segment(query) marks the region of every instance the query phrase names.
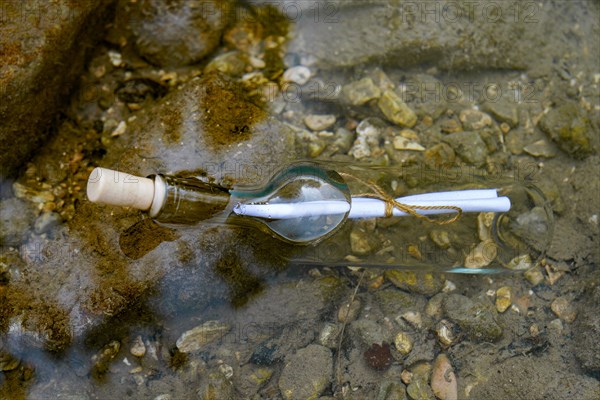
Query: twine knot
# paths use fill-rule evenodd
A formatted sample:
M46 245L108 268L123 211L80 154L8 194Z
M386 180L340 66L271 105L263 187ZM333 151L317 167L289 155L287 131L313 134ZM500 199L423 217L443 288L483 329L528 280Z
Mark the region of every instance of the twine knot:
M353 179L365 186L369 187L373 192L362 193L355 196L360 197L364 197L382 200L385 204L385 217L387 218L392 217L394 208L418 218L439 225L444 225L456 222L457 220L461 218L463 212L460 207L450 205L444 206L425 206L404 204L399 202L378 185L371 181L366 181L351 174L347 173L340 173L341 176ZM446 219L434 219L419 213L415 210L431 210L434 209L443 209L456 211L455 215Z

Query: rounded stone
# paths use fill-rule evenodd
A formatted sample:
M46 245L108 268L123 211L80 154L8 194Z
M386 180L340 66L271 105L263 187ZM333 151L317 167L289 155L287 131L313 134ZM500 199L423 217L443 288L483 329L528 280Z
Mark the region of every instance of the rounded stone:
M307 83L310 79L312 74L310 68L303 66L296 66L290 68L285 71L282 77L283 81L293 83L301 86Z
M361 308L361 303L359 299L355 299L351 302L346 302L339 308L338 313L338 321L347 323L351 322L356 319L360 312Z
M457 400L458 396L457 391L457 382L456 377L453 371L453 368L448 358L445 354L440 354L436 359L433 366L431 378L431 387L433 392L438 399L445 400Z
M497 341L502 335L503 331L496 321L494 316L484 304L476 302L465 296L457 294L450 294L444 299L443 306L444 312L449 318L457 323L469 336L472 340L483 341Z
M313 131L322 131L327 129L331 127L336 121L336 116L328 114L326 115L309 115L305 117L304 121L307 127Z
M146 352L146 348L141 337L142 336L137 336L133 343L131 349L130 347L130 352L133 356L138 357L142 357L144 356Z
M232 0L222 1L210 0L194 1L176 0L167 2L160 0L140 0L134 3L130 3L130 27L134 35L136 48L142 56L152 63L161 66L182 66L195 63L210 53L219 45L222 33L228 23L232 8Z
M496 309L501 313L505 312L512 304L512 288L507 286L499 288L496 292Z
M571 323L575 320L577 316L577 312L575 308L569 300L565 297L559 297L553 301L551 305L551 308L555 315L557 316L562 320L566 322Z
M403 332L399 332L395 337L394 342L394 344L397 350L403 355L407 355L412 350L413 346L412 338L407 334Z
M328 348L318 345L313 344L299 350L293 355L286 357L286 362L279 381L279 387L283 398L287 400L298 399L314 399L318 398L332 378L333 364L333 360L331 352Z
M491 126L492 120L489 115L478 110L469 109L461 111L459 118L463 125L464 129L468 131L473 130L479 130L487 126Z

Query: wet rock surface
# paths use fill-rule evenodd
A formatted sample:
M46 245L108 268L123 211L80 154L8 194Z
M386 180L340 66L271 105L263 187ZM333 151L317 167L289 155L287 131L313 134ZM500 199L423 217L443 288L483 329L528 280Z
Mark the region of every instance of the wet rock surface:
M138 222L140 218L124 212L116 214L111 210L85 203L73 221L68 234L64 226L56 228L62 233L31 251L46 251L47 256L38 255L36 264L28 267L30 276L37 276L35 285L29 285L25 298L13 293L15 304L13 317L23 312L18 302L44 298L52 304L61 304L54 313L59 313L67 336L58 344L66 345L72 335L79 337L107 316L119 314L133 302L139 301L147 291L160 285L168 291L180 283L188 290L186 299L191 307L200 307L210 295L200 282L218 271L226 274L242 265L237 250L232 250L226 257L218 256L211 261L213 268L185 272L182 268L162 283L160 278L172 267L209 262L203 250L223 241L240 242L232 237L245 233L209 227L203 231L173 234L160 228L149 226L149 234L159 239L155 248L148 248L148 254L136 254L135 261L128 259L122 252L119 237L126 228ZM221 184L268 178L274 165L279 165L293 150L290 136L285 136L286 129L276 121L268 119L257 124L253 135L242 136L242 141L235 137L232 143L222 143L222 123L201 117L204 109L199 106L207 99L206 84L197 79L165 99L162 103L129 127L131 144L124 146L124 151L117 150L106 156L105 163L117 169L148 175L156 171L193 171L207 174ZM45 327L37 323L37 317L28 317L25 311L23 327L13 332L31 332L34 337ZM280 148L279 153L240 152L237 143L271 149ZM55 273L65 277L57 281L55 275L44 282L42 270L51 264ZM177 293L173 293L175 304L164 304L163 312L170 313L173 306L181 302ZM183 107L191 119L178 119ZM254 111L258 107L246 101L245 106ZM259 282L258 278L248 273L247 278ZM138 241L142 239L145 229L138 233ZM77 290L69 290L70 285L77 285ZM261 245L256 242L248 245L252 247ZM243 110L244 106L239 103L235 106ZM222 160L230 160L227 166ZM64 245L67 236L69 246ZM229 123L237 123L228 118ZM218 285L208 285L216 289Z
M2 4L2 16L0 28L3 32L0 41L0 121L0 148L12 150L0 153L0 182L12 175L48 137L51 131L50 126L56 112L66 104L66 100L74 87L83 68L87 47L91 47L101 36L110 1L88 2L61 1L50 3L45 1L32 0L20 2L7 2Z
M317 398L324 390L332 375L333 363L331 351L325 347L316 345L311 345L307 347L299 350L293 355L286 357L286 365L279 380L279 386L282 394L285 399L298 399ZM311 368L306 368L306 366L311 366Z
M0 200L0 217L2 228L0 235L0 244L6 246L17 246L21 244L25 238L31 226L35 216L35 211L28 203L16 198L10 198L5 200Z
M597 314L591 311L598 307L600 303L600 289L597 285L596 287L588 291L579 309L579 317L576 323L574 332L577 342L575 346L575 353L583 368L597 375L600 371L599 343L594 339L600 330L600 319Z
M502 328L498 325L492 312L483 304L473 301L467 297L456 294L451 294L444 300L443 307L446 314L450 319L458 323L468 334L472 340L487 341L496 341L502 336Z
M482 165L486 159L487 153L487 148L479 133L475 131L466 131L464 132L459 132L451 134L445 137L444 141L449 144L460 157L467 163L475 165Z
M546 371L540 371L536 366L535 360L524 358L513 358L503 363L496 368L494 378L497 382L493 390L488 386L483 385L477 386L471 391L471 396L484 398L488 397L511 398L549 399L556 400L572 397L591 400L599 395L600 391L597 380L568 372L555 370L561 377L561 382L546 379ZM519 375L522 379L513 380ZM545 368L552 369L551 365Z
M442 68L464 69L489 68L525 69L556 52L551 43L564 42L556 30L550 30L545 22L559 15L577 15L575 8L563 4L553 8L535 7L515 13L517 2L509 1L498 5L491 14L487 14L483 7L469 7L465 5L447 8L443 14L444 3L437 3L430 10L419 4L397 4L384 1L362 2L346 2L338 1L330 3L326 16L315 20L313 13L308 13L299 21L296 40L291 43L291 50L313 60L314 64L325 68L348 67L378 59L402 67L407 67L433 61ZM332 58L329 46L331 42L342 43ZM588 2L576 3L583 8L594 9ZM585 38L591 46L592 38ZM465 46L464 41L473 44Z
M546 133L566 152L577 157L584 157L593 152L593 140L595 140L590 134L590 127L588 118L583 114L575 104L568 103L549 111L540 121L540 128Z
M233 8L233 1L180 1L168 2L149 0L134 2L121 2L121 7L126 8L119 11L129 16L129 24L137 50L145 58L158 66L184 66L197 62L216 49L220 42L221 36L231 17Z

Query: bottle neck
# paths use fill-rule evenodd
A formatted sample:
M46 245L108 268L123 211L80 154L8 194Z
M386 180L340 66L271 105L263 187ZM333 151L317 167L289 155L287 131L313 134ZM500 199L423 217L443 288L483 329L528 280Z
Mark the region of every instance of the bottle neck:
M209 219L223 212L229 203L230 195L228 189L192 178L179 178L161 175L154 176L155 188L152 205L148 214L158 222L180 224L190 224Z

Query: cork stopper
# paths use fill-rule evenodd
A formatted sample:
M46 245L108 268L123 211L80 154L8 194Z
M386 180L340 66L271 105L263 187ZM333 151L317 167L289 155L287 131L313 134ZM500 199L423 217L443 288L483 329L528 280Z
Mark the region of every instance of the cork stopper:
M88 179L87 190L88 199L92 202L125 207L130 207L146 211L152 207L153 200L155 196L155 185L154 180L147 178L134 176L129 174L104 168L98 167L93 170Z

